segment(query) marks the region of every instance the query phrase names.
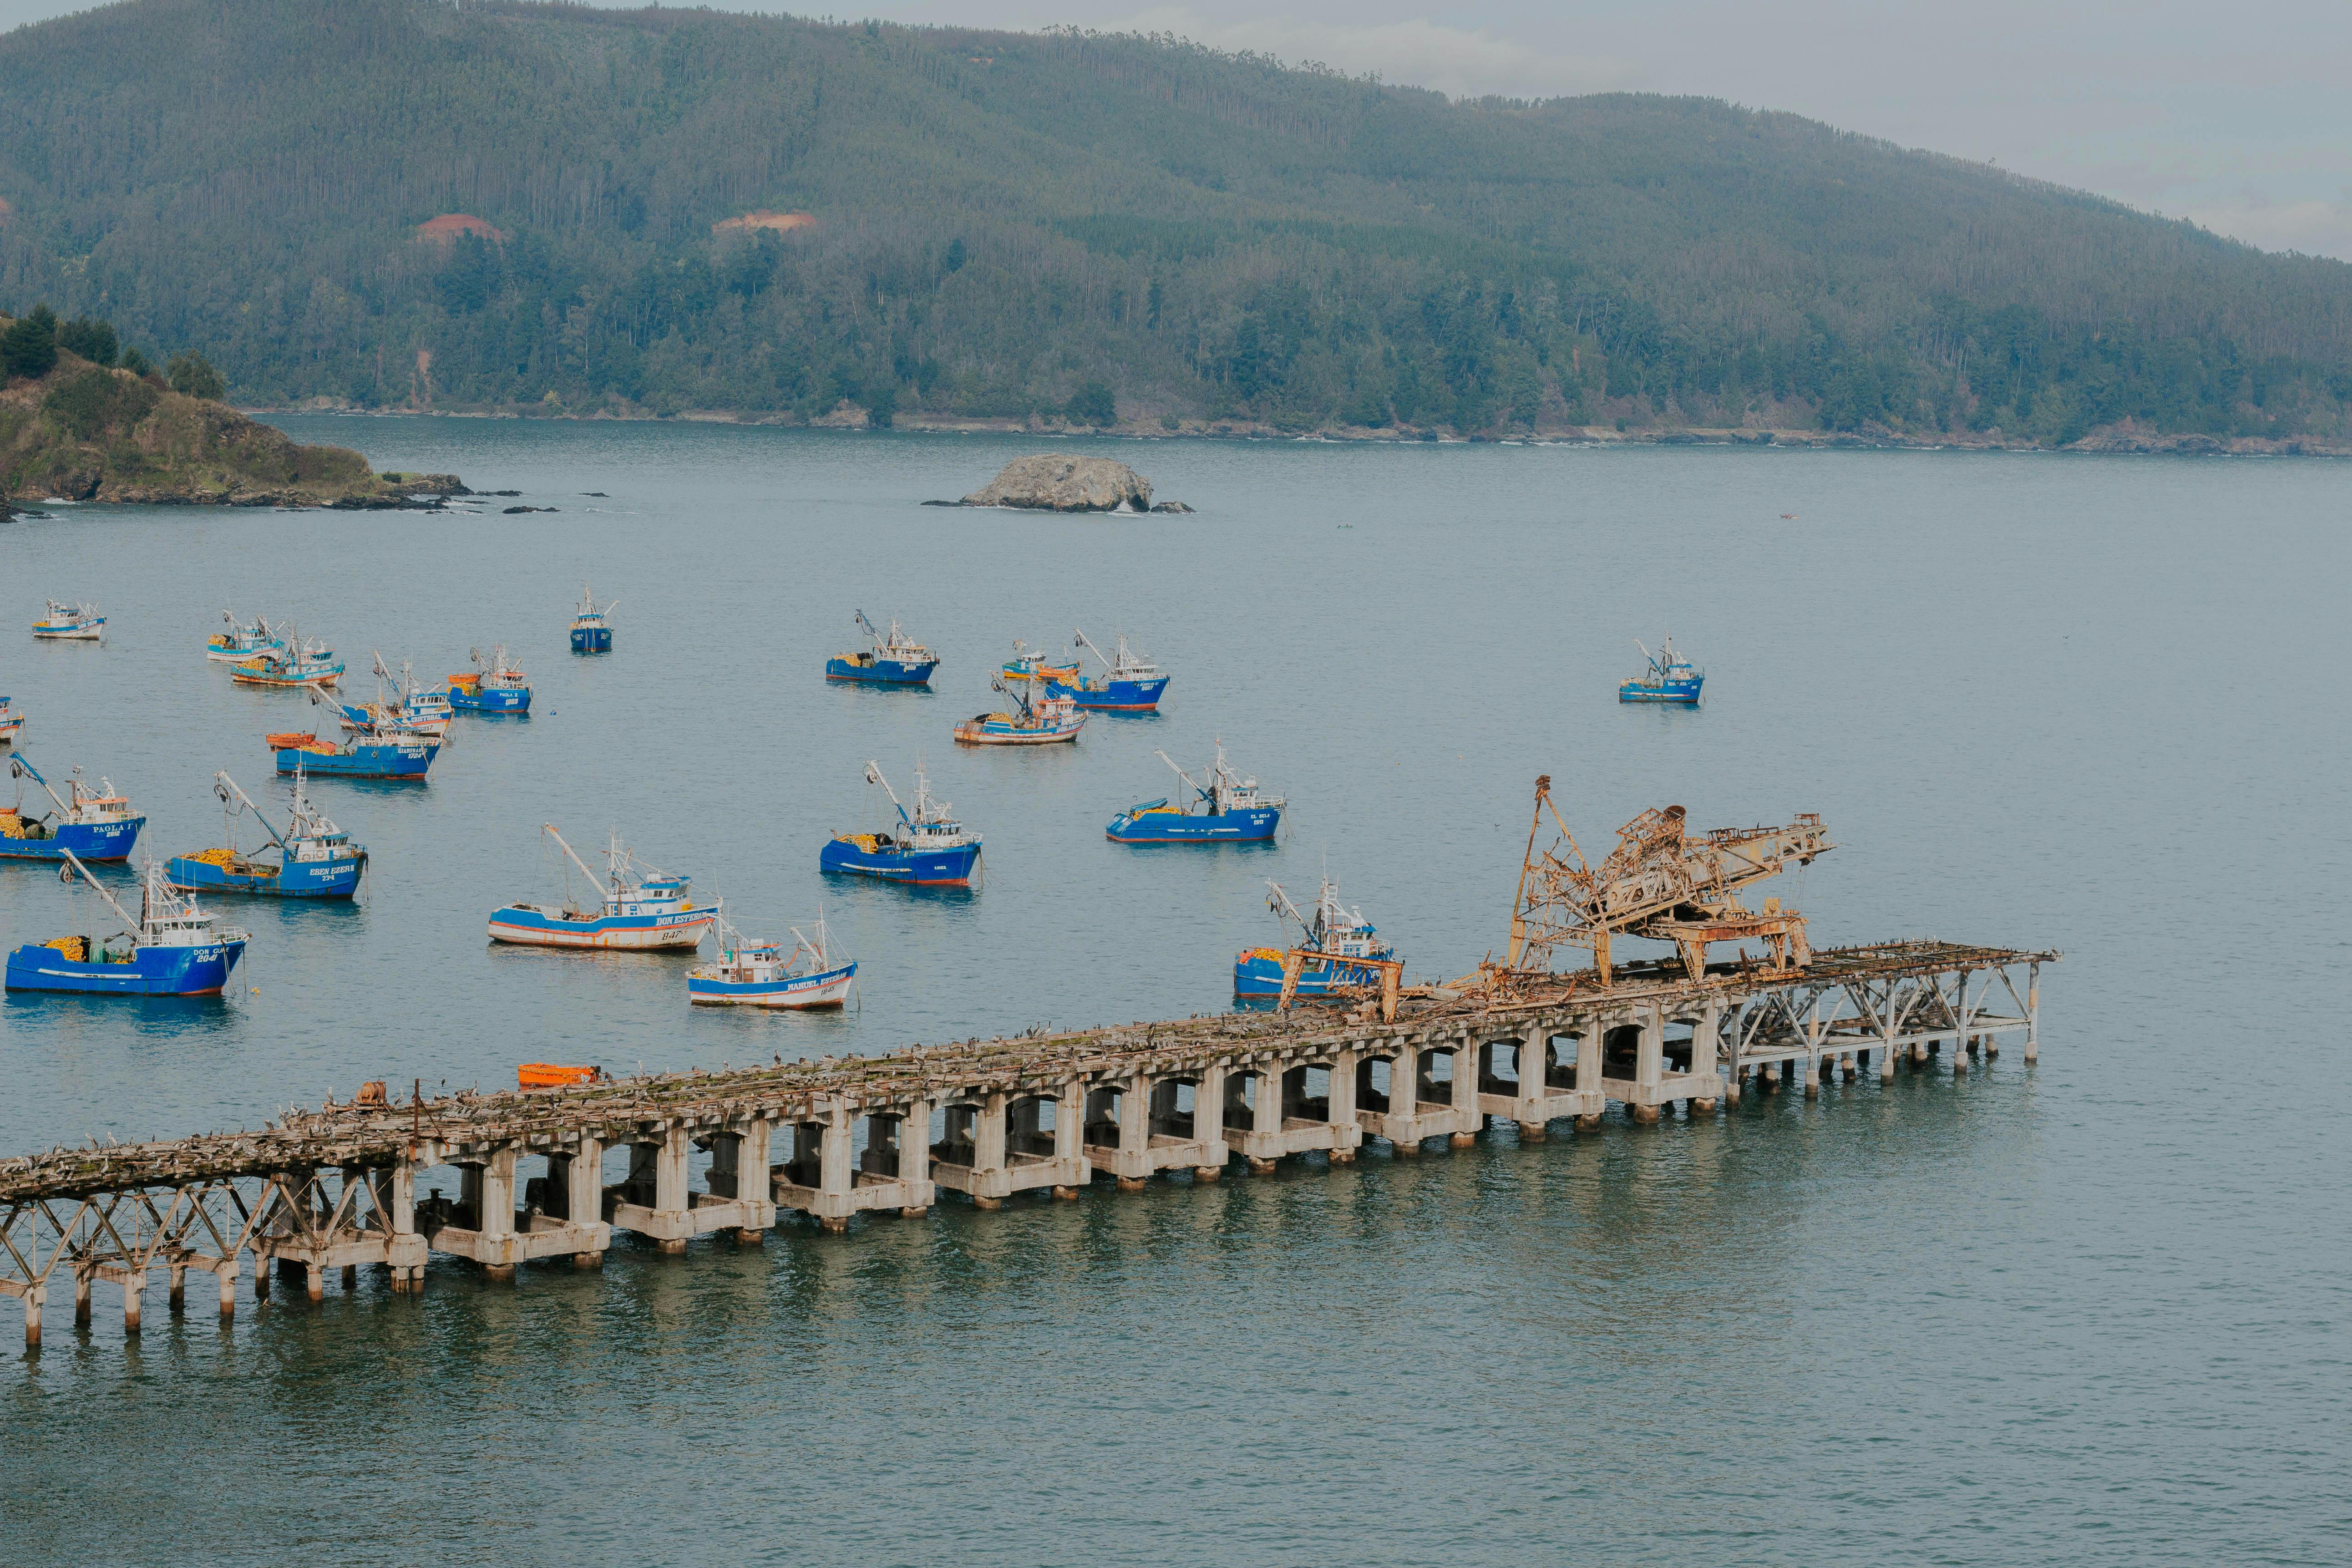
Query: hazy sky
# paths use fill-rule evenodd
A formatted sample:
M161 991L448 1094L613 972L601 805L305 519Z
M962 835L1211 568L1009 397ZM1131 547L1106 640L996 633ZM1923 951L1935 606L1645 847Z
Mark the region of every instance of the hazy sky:
M1706 95L1804 114L1837 126L2090 189L2269 247L2352 258L2352 9L2346 0L2242 0L2239 5L2152 0L2127 5L2058 0L1980 0L1969 6L1884 6L1829 0L1658 0L1610 6L1483 0L1436 10L1422 0L1200 0L1141 8L1136 0L1087 8L1061 0L886 0L850 6L844 13L902 21L1031 28L1069 23L1104 30L1172 31L1219 47L1255 49L1461 94L1544 96L1612 88ZM85 8L67 0L0 0L0 26ZM720 9L778 11L757 0L717 0Z

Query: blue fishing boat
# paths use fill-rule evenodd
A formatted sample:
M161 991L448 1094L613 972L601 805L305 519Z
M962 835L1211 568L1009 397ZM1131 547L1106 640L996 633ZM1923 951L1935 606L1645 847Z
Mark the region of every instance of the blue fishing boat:
M691 900L689 879L641 864L614 834L609 844L607 871L601 875L588 867L550 824L542 829L585 878L597 896L593 901L575 899L567 869L565 902L556 907L520 902L494 910L488 928L491 940L503 943L574 948L636 951L698 947L717 920L717 910L697 909Z
M282 643L233 667L232 680L239 684L278 689L335 686L346 667L334 657L333 650L317 638L303 640L298 632L289 631Z
M749 942L724 918L722 907L717 919L718 952L715 963L690 970L688 976L688 1001L694 1005L730 1005L801 1009L836 1007L845 1004L857 973L856 961L841 961L829 952L825 923L819 918L814 941L790 927L797 943L788 954L781 942Z
M611 651L613 634L608 616L618 602L617 598L600 608L595 605L589 586L583 583L583 600L570 627L571 649L576 653L602 653Z
M1220 740L1204 781L1193 779L1163 752L1156 752L1192 793L1180 805L1164 798L1133 805L1118 814L1106 826L1107 837L1117 842L1131 844L1198 844L1271 841L1278 827L1284 798L1265 795L1255 779L1240 777L1230 767Z
M24 721L22 714L14 709L12 698L0 694L0 745L13 744L21 730Z
M1620 690L1620 702L1700 703L1705 672L1676 654L1669 634L1655 655L1636 638L1635 645L1643 654L1648 666L1643 673L1622 684Z
M1376 940L1376 928L1363 920L1360 910L1340 905L1334 884L1325 876L1312 917L1302 914L1279 884L1269 880L1268 910L1298 925L1303 934L1297 947L1322 956L1302 964L1293 994L1298 999L1339 999L1352 988L1379 985L1381 972L1344 962L1349 958L1394 961L1394 949ZM1234 993L1241 996L1280 996L1286 957L1285 950L1259 946L1238 953L1234 967Z
M226 772L215 773L215 794L226 809L229 846L173 858L165 866L166 879L176 887L294 898L349 899L354 896L367 862L368 853L307 802L300 770L295 775L289 828L281 836ZM249 810L279 852L277 864L244 855L236 845L235 818Z
M16 805L0 810L0 858L64 859L68 854L86 861L121 861L129 857L145 819L131 813L129 802L102 775L100 791L91 792L81 784L79 768L73 769L67 798L61 798L28 760L21 755L11 758L10 772L19 782ZM29 777L47 794L57 810L34 817L25 814L21 781Z
M1105 665L1105 672L1100 677L1081 677L1076 668L1047 677L1048 696L1069 699L1078 710L1153 713L1171 678L1145 657L1131 651L1122 633L1115 639L1116 655L1108 658L1079 629L1075 646L1085 647Z
M68 605L55 600L47 600L45 615L31 627L34 637L46 640L102 640L106 619L94 605L87 604Z
M866 781L884 789L899 818L897 833L837 834L821 851L820 867L825 872L871 876L917 885L961 886L968 884L982 857L982 839L950 816L950 805L929 796L927 776L919 763L912 812L899 801L875 761L868 761Z
M60 870L61 879L85 881L124 923L124 930L99 941L77 934L17 947L6 960L5 983L6 990L152 995L206 995L220 994L249 940L247 932L219 927L215 917L166 884L159 868L150 863L143 884L142 914L134 921L70 852Z
M528 712L532 692L524 672L509 666L505 645L499 645L487 661L477 647L468 651L476 669L449 676L446 701L454 709L486 714Z
M394 678L379 653L373 653L373 668L378 686L375 701L353 704L337 701L340 725L345 730L370 734L413 736L439 742L445 739L453 714L447 697L437 691L420 691L415 686L411 664L404 660L402 674Z
M836 655L828 660L825 670L826 679L891 685L926 686L940 659L932 650L905 636L898 620L891 620L887 633L878 631L861 611L855 612L855 624L866 633L874 644L870 650Z
M373 731L357 733L340 744L320 739L315 732L284 732L267 735L266 742L274 753L277 772L288 775L303 769L313 774L416 782L424 782L442 743L427 737L390 734Z
M1009 679L1001 673L991 682L995 689L1013 698L1015 712L984 712L959 724L953 732L956 743L967 745L1032 745L1075 742L1087 721L1068 698L1032 697L1028 689L1030 682L1018 679Z
M283 650L287 645L285 640L264 618L257 616L248 623L241 622L231 607L223 614L228 630L211 637L206 644L206 656L209 660L242 664L270 651Z

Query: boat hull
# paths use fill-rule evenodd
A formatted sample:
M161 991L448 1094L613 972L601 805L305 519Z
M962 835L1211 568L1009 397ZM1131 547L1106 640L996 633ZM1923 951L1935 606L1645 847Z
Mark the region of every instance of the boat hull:
M1214 815L1190 815L1170 812L1122 813L1107 825L1106 836L1115 842L1140 845L1248 843L1270 841L1276 834L1281 814L1279 807L1260 807Z
M825 669L826 679L873 684L919 686L927 685L939 661L907 662L894 659L870 658L864 661L835 656L828 660Z
M349 899L355 896L364 864L364 857L328 861L296 861L284 868L266 862L242 859L225 864L189 857L175 857L166 863L165 878L175 886L185 889L289 898Z
M67 850L86 863L127 860L146 818L135 817L115 822L62 825L48 837L34 839L0 836L0 858L60 860Z
M1620 702L1643 702L1696 705L1701 702L1704 676L1696 679L1656 683L1639 681L1626 681L1620 687Z
M452 708L460 710L488 713L516 713L528 711L531 700L530 689L498 689L471 692L461 687L452 685L446 695Z
M965 745L1025 746L1076 742L1083 726L1083 720L1076 723L1041 728L1026 728L979 721L969 721L957 726L953 735L956 743Z
M435 742L362 742L347 751L324 752L289 748L276 751L276 772L291 775L299 766L310 776L328 775L424 782L439 746Z
M688 980L689 1002L695 1005L728 1005L800 1009L835 1007L844 1005L856 973L856 963L834 970L764 982L730 982L690 973Z
M613 635L610 626L593 627L575 626L570 630L570 643L572 650L576 653L603 653L611 651Z
M1118 711L1155 711L1170 678L1162 677L1147 680L1113 679L1097 684L1071 684L1057 680L1048 681L1048 696L1069 699L1080 710Z
M11 952L5 965L6 990L152 995L205 995L220 994L244 950L246 942L241 939L194 946L142 947L127 963L78 963L53 947L27 943Z
M821 853L820 868L827 873L862 875L921 886L967 886L982 854L982 845L975 843L950 849L874 851L838 837L827 843Z
M1346 960L1325 959L1303 963L1293 996L1309 1000L1329 997L1334 988L1377 986L1381 981L1381 972L1349 963ZM1282 988L1284 954L1275 950L1260 949L1238 955L1234 969L1234 993L1237 996L1278 997Z
M488 922L489 939L501 943L583 949L644 951L698 947L716 921L715 911L688 910L658 915L605 916L576 921L519 905L495 910Z
M36 625L32 629L32 636L40 640L102 640L104 622L102 618L93 623L62 626L47 626Z

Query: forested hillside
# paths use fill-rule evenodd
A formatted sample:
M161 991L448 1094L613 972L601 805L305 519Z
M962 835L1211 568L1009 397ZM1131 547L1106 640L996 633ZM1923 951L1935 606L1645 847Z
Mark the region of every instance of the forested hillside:
M2352 435L2352 268L2267 254L2081 195L1719 101L1623 96L1469 103L1154 38L926 30L661 10L417 0L132 0L0 37L0 310L101 319L152 358L199 350L243 400L390 406L950 416L1495 432L1577 425L1979 432L2063 444L2101 427L2269 437Z

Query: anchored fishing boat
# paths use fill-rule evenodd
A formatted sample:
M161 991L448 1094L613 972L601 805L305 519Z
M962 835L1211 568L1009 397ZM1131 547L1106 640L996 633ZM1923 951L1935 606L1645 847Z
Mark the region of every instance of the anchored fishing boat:
M21 730L24 721L23 716L13 708L13 700L9 696L0 695L0 745L12 745Z
M176 887L294 898L353 898L369 855L306 800L299 766L295 775L289 827L282 836L226 771L216 773L215 792L226 808L229 846L173 858L165 866L166 879ZM278 864L243 855L236 844L235 819L249 810L279 853Z
M1643 673L1620 685L1620 702L1654 702L1699 704L1706 673L1676 654L1669 634L1662 642L1661 649L1654 655L1639 639L1633 639L1648 663Z
M929 796L927 776L919 762L912 811L900 802L875 761L869 761L866 773L867 783L883 787L898 816L898 833L837 835L821 850L820 866L824 872L866 875L918 885L967 886L982 855L982 840L950 816L950 805Z
M6 990L159 995L219 994L250 938L246 931L218 927L216 918L172 888L151 860L144 872L141 915L134 921L74 855L68 851L58 875L69 884L79 876L124 923L124 930L100 941L76 934L18 947L7 958L5 983Z
M824 673L827 679L893 685L926 686L940 660L934 651L905 636L898 620L891 620L887 633L878 631L861 610L855 613L855 622L873 641L870 650L836 655L828 660Z
M527 713L531 700L531 690L525 673L509 665L505 645L498 645L489 659L486 661L478 647L468 651L476 669L450 676L446 702L455 709L481 713Z
M1064 664L1053 661L1043 648L1030 648L1023 639L1016 639L1013 644L1014 655L1001 667L1001 673L1004 679L1041 683L1055 680L1071 681L1077 679L1081 668L1075 658Z
M420 691L415 683L411 663L404 660L401 676L393 677L380 653L372 651L377 687L377 700L361 704L337 703L341 726L346 730L377 735L406 735L443 741L451 721L452 709L448 699L438 691Z
M1107 657L1079 628L1075 646L1085 647L1105 665L1103 676L1080 678L1075 666L1067 672L1048 675L1048 696L1069 699L1078 710L1137 712L1153 712L1171 678L1141 654L1131 651L1123 633L1116 638L1114 656Z
M46 601L46 614L31 626L35 638L49 640L102 640L106 619L94 605L88 604L67 605L52 599Z
M209 660L234 663L247 662L267 652L285 649L286 642L263 617L257 616L249 623L241 623L231 607L223 615L229 630L211 637L206 645L206 657Z
M607 853L608 869L602 877L588 867L550 824L542 829L601 893L601 902L593 908L571 902L568 870L566 901L560 909L521 902L494 910L488 926L491 940L505 943L579 948L635 950L698 947L717 920L716 910L697 910L689 898L689 879L641 865L614 834Z
M571 649L576 653L600 653L611 651L613 636L608 616L618 602L617 598L600 608L595 605L589 586L583 583L583 599L570 627Z
M1312 916L1303 915L1280 885L1269 879L1268 910L1299 926L1303 934L1297 947L1324 956L1302 964L1294 991L1295 997L1308 999L1327 998L1347 988L1379 985L1381 977L1377 970L1347 964L1346 958L1394 961L1394 949L1375 940L1376 928L1363 920L1360 910L1340 905L1335 885L1325 876ZM1259 947L1240 952L1234 964L1234 993L1242 996L1279 996L1282 989L1286 954L1282 949Z
M844 1005L857 970L855 960L838 963L829 952L825 922L819 918L814 941L790 927L797 943L788 955L780 942L748 942L724 917L721 906L716 922L719 947L715 963L688 972L688 1000L693 1005L735 1005L790 1008L822 1008Z
M1204 782L1193 779L1162 751L1156 752L1192 793L1181 805L1164 798L1137 805L1120 813L1107 825L1106 835L1114 841L1133 844L1263 842L1274 838L1286 800L1264 795L1255 777L1242 778L1231 769L1220 740Z
M1013 698L1017 712L984 712L959 724L953 732L956 742L968 745L1030 745L1074 742L1086 721L1068 698L1031 697L1025 680L1009 680L1001 672L992 682L993 689Z
M234 667L231 679L236 683L267 688L291 689L309 686L330 687L336 684L346 667L334 657L333 651L319 639L302 639L297 632L289 631L282 642Z
M67 797L61 799L28 759L19 755L11 758L10 772L19 782L16 805L0 810L0 858L57 859L76 856L86 861L121 861L128 857L146 819L132 814L127 798L117 794L109 780L101 776L100 792L89 791L81 783L79 767L73 769ZM47 794L57 810L35 818L25 814L21 781L29 777Z
M289 774L306 769L312 773L352 777L424 782L442 742L428 737L366 730L338 744L309 731L271 733L264 739L274 753L277 772Z

